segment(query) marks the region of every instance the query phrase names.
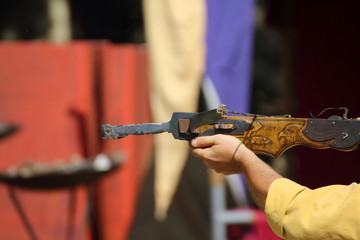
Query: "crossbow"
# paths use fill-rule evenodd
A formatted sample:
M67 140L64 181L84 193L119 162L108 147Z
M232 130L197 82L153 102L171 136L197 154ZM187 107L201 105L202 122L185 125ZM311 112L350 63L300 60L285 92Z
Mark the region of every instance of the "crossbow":
M273 157L279 157L283 152L292 147L300 145L318 149L326 149L330 148L342 151L351 151L358 148L360 140L360 118L352 119L347 119L348 108L339 108L344 111L343 116L332 115L328 118L318 118L326 109L316 117L308 118L294 118L289 115L275 116L267 116L254 114L240 113L227 110L223 104L217 108L212 110L198 113L174 112L169 122L136 124L115 126L108 124L101 125L101 130L102 138L107 139L119 139L131 135L155 134L159 133L168 132L172 134L175 139L184 140L190 140L198 136L207 136L217 134L221 134L232 135L239 139L250 149L256 153ZM236 114L242 116L234 116L228 114Z

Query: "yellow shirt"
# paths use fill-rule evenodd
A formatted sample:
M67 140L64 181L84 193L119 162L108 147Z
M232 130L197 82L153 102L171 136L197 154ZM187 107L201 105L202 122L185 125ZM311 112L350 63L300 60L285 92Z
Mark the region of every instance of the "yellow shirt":
M360 239L360 185L355 183L347 186L343 185L333 185L312 190L285 178L281 178L276 180L271 184L266 201L265 212L268 222L271 228L276 234L282 238L290 240L295 239L313 240L332 239Z

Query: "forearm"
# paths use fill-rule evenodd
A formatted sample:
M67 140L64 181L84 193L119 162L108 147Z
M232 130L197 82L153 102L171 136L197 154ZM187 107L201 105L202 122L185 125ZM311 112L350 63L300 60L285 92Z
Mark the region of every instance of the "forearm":
M246 148L243 149L241 154L236 154L235 156L236 160L242 162L243 169L242 171L245 177L248 188L251 195L256 204L262 209L264 209L267 196L269 188L272 182L277 179L282 177L268 165L262 160L256 156L253 152Z

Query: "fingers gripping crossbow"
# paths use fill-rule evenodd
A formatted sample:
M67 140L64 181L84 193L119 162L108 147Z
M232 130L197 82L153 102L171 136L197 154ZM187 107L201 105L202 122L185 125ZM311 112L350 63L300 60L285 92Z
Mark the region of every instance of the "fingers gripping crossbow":
M241 113L226 110L225 105L219 107L209 111L198 113L174 112L170 121L163 123L150 123L115 126L108 124L101 125L102 138L107 139L119 139L131 135L156 134L166 132L171 133L175 139L184 140L190 140L198 136L207 136L217 134L233 135L239 139L250 149L256 153L274 157L280 156L283 152L292 147L297 145L301 145L318 149L325 149L330 148L342 151L351 151L357 149L360 141L360 119L347 119L347 108L339 108L344 111L343 117L337 116L332 116L326 119L318 118L326 109L316 117L308 118L294 118L288 115L278 116L269 116ZM229 116L228 113L240 115L242 116Z

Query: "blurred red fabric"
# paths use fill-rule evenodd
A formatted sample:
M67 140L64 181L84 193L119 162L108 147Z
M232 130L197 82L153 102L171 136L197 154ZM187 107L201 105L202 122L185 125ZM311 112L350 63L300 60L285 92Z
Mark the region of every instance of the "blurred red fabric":
M94 119L94 113L92 107L92 76L92 53L90 45L85 42L79 42L59 45L43 42L1 42L0 50L0 122L17 123L21 126L19 131L6 139L2 139L0 143L0 168L2 172L10 166L18 167L27 162L52 162L60 160L66 162L74 153L84 157L88 154L83 139L88 137L92 138L95 136L84 136L83 127L90 124L89 120ZM37 236L41 239L65 239L69 225L68 219L69 203L71 195L69 189L65 189L53 191L37 191L16 189L17 196L21 202ZM0 210L1 214L0 223L0 239L28 239L27 234L6 190L6 185L0 183ZM83 239L86 235L86 216L87 212L85 187L78 187L75 191L76 200L74 218L74 239Z

